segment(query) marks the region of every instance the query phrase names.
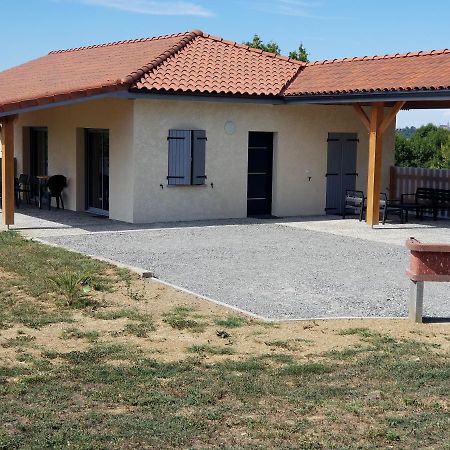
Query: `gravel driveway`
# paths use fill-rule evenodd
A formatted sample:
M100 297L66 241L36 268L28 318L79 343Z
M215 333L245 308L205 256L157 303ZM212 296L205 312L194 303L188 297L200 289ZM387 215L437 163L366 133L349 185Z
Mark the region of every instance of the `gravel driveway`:
M314 231L273 223L135 230L122 232L91 233L73 236L45 237L46 241L67 246L79 251L105 257L150 270L160 279L266 318L285 319L332 317L382 316L387 317L406 316L409 284L405 274L408 259L406 250L400 246ZM449 284L430 284L426 286L425 315L437 317L450 317Z

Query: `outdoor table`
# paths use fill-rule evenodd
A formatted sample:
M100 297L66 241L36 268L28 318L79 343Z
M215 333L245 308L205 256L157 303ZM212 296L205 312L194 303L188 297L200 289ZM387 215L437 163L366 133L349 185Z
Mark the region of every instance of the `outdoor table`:
M423 210L425 209L425 205L419 205L411 203L402 202L399 200L389 200L387 204L388 211L395 211L399 213L402 224L408 222L409 216L409 211L413 210L421 212L419 214L420 220L423 220Z

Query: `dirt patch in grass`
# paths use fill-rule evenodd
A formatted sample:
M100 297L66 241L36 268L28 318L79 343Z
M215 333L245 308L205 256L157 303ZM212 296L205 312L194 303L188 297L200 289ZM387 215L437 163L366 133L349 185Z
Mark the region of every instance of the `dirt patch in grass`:
M23 330L35 339L35 346L44 350L48 348L60 352L88 346L90 337L97 333L96 341L125 343L135 338L139 347L166 362L175 361L192 356L190 349L205 346L216 348L215 352L199 352L213 361L221 360L223 355L236 359L273 353L288 354L297 359L307 359L314 355L329 353L350 351L348 357L364 345L368 333L388 334L396 339L412 339L432 344L433 351L447 352L450 348L450 326L446 324L434 324L416 325L405 320L361 319L286 322L282 323L262 322L151 280L143 280L132 274L105 265L99 269L103 274L95 275L96 279L104 277L109 288L105 291L90 291L88 296L100 306L93 308L88 306L82 311L61 307L57 302L57 293L48 292L36 298L27 293L20 285L11 286L15 296L0 294L7 305L0 314L0 321L6 329L0 331L0 345L15 335L17 330ZM16 280L18 275L5 271L0 262L0 283L4 284ZM79 336L66 334L63 339L64 330L77 329ZM25 284L33 286L32 281L27 280ZM232 350L217 351L219 348ZM226 337L218 336L222 332Z
M274 323L258 321L151 280L142 280L127 272L77 256L78 265L72 265L70 253L32 243L23 244L19 236L9 234L0 240L0 256L31 259L36 252L44 268L36 272L23 273L19 261L4 264L0 258L0 419L0 448L63 448L69 441L74 448L294 448L298 449L359 448L450 449L448 383L450 376L450 324L413 324L405 320L339 320ZM58 300L60 293L55 285L43 283L46 257L52 265L58 264L77 273L79 263L89 267L91 279L102 280L102 288L85 290L89 300L75 309ZM21 252L14 253L16 242Z

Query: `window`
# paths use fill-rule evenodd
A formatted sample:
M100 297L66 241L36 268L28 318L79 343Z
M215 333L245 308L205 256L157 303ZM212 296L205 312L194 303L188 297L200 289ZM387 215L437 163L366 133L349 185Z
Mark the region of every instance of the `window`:
M203 130L169 130L168 143L169 150L168 153L168 174L167 179L169 185L204 185L207 177L205 173L206 132Z

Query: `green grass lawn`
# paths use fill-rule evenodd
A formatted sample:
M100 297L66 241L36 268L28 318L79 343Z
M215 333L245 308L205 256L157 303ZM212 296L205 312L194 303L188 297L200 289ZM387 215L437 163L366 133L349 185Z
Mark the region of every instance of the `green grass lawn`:
M15 233L3 232L0 239L0 449L55 449L211 449L450 449L450 333L424 326L400 333L354 325L332 327L326 324L293 323L273 326L230 314L219 307L210 312L183 304L175 291L143 283L125 272L76 254L24 240ZM179 346L179 357L168 357L174 346ZM327 349L318 346L318 341L327 343ZM333 347L329 341L346 344Z

